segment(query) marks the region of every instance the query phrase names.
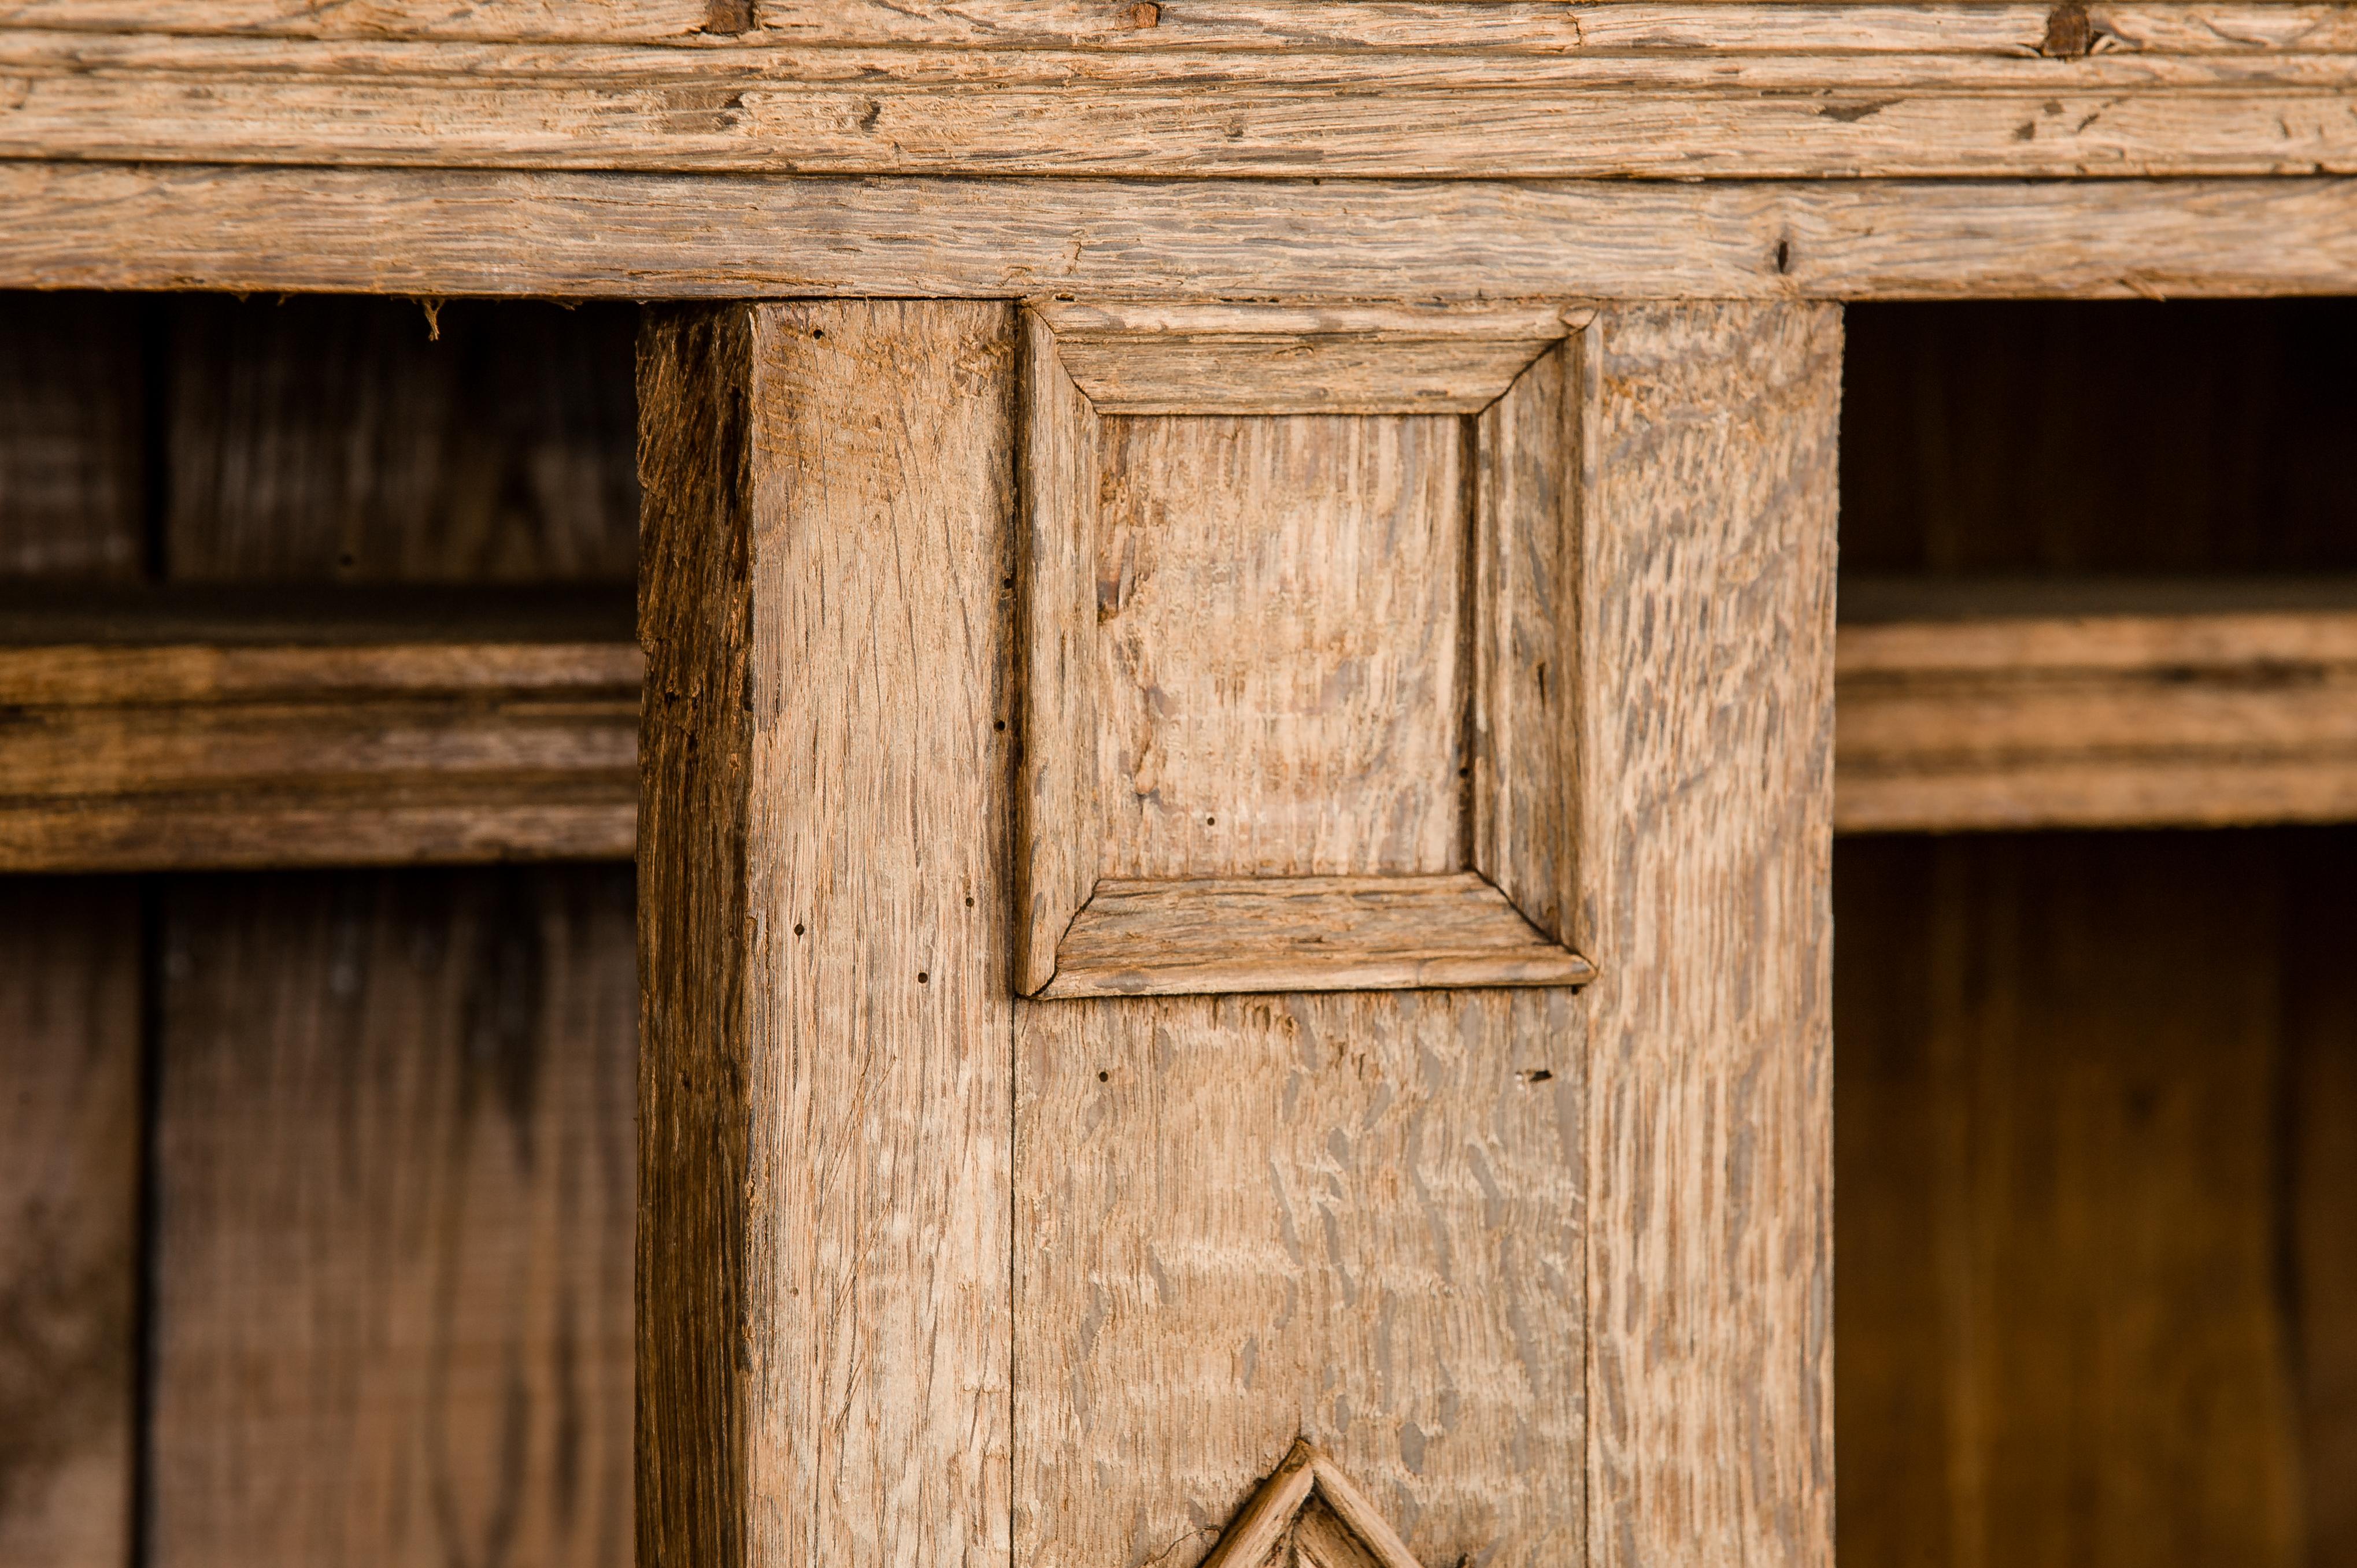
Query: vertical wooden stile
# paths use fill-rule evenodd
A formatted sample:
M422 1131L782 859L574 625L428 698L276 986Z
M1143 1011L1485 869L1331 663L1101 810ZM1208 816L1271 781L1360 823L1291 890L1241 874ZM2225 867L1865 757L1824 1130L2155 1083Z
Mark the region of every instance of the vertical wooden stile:
M1008 1545L1010 959L1007 887L1013 312L997 304L848 302L655 311L641 339L643 551L640 628L649 657L640 845L643 1022L640 1262L640 1563L676 1568L1004 1561Z

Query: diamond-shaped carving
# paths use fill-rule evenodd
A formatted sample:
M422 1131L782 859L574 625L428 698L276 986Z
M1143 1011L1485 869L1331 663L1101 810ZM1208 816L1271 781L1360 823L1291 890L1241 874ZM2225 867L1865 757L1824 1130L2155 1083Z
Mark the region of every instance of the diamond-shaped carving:
M1409 1549L1330 1457L1305 1439L1298 1442L1237 1516L1200 1568L1419 1568Z

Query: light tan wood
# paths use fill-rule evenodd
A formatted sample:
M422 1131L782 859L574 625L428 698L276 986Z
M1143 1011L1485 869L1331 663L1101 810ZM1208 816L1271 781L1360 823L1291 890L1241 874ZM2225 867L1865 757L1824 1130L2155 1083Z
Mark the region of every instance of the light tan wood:
M2193 825L2345 820L2357 814L2357 585L2313 583L2272 592L2260 585L2216 584L2177 589L2026 592L1964 584L1900 598L1867 587L1856 596L1860 614L1907 612L1914 618L1848 620L1841 636L1837 825L1848 831L2107 825Z
M1044 998L1237 992L1302 992L1437 987L1581 984L1594 976L1593 966L1534 927L1485 877L1469 872L1424 875L1258 877L1190 880L1102 879L1059 946L1056 976L1039 994Z
M16 220L0 229L0 284L5 286L697 297L827 295L1028 296L1049 289L1202 297L1616 297L1634 298L2136 297L2357 293L2357 179L2104 180L1953 185L1920 181L1517 184L1405 181L844 180L713 177L702 179L447 170L155 167L0 162L0 199Z
M1611 848L1582 865L1587 894L1570 934L1600 971L1587 992L1592 1108L1584 1142L1588 1337L1587 1562L1595 1568L1679 1562L1824 1563L1832 1552L1830 912L1835 444L1841 346L1839 314L1823 307L1699 305L1605 309L1586 346L1598 356L1593 479L1582 503L1582 571L1592 596L1581 624L1587 776Z
M1143 8L1132 0L964 0L957 5L842 0L739 10L706 0L607 0L563 5L533 0L457 8L437 0L378 0L323 8L307 0L13 0L0 10L0 27L341 38L526 39L673 44L710 48L760 43L986 45L1146 50L1289 44L1341 48L1472 48L1546 54L1684 49L1750 52L1920 51L2026 57L2054 50L2053 7L2043 4L1990 3L1934 5L1617 0L1542 5L1506 0L1332 5L1311 0L1168 0ZM2348 49L2357 36L2347 5L2163 0L2097 5L2089 19L2089 48L2097 52L2215 53Z
M16 878L0 899L0 1561L59 1568L120 1568L132 1558L138 1365L142 1115L140 900L130 886Z
M145 645L73 639L0 647L0 699L16 716L0 736L0 869L80 870L617 856L629 853L635 813L635 732L640 663L635 648L612 637L610 614L566 612L532 642L533 607L490 602L470 628L442 606L419 618L382 613L347 626L314 607L306 617L199 617L178 628L138 627L131 605L106 618L21 609L10 617L11 640L105 631L151 637L176 630L189 640Z
M1101 415L1477 413L1495 401L1522 371L1564 335L1559 308L1423 310L1341 306L1289 310L1214 306L1040 302L1033 309L1053 331L1061 362Z
M630 879L616 867L184 881L166 895L157 1087L145 1555L168 1568L557 1561L612 1568L630 1562L632 957Z
M1306 1440L1299 1440L1231 1524L1201 1568L1418 1568L1412 1553L1336 1463Z
M801 47L686 50L617 44L295 38L0 29L0 70L22 84L0 129L0 154L17 158L869 175L1036 174L1491 177L2040 177L2349 173L2357 164L2357 134L2343 109L2357 56L2266 50L2202 54L2103 50L2074 59L1925 53L1638 51L1625 55L1333 49L1264 38L1242 47L1172 54L1049 49Z
M1297 1436L1307 1434L1347 1467L1425 1564L1487 1552L1495 1564L1554 1568L1583 1560L1582 994L1544 989L1024 1003L1017 1010L1016 1561L1034 1564L1138 1560L1193 1568Z
M1116 418L1106 421L1094 560L1097 733L1091 738L1104 826L1097 873L1111 877L1363 875L1447 871L1461 864L1458 800L1466 691L1458 654L1466 446L1458 418L1317 416Z
M1488 620L1552 617L1524 580L1473 564L1474 533L1543 541L1542 596L1572 591L1562 554L1565 396L1556 370L1530 380L1544 413L1469 423L1462 413L1510 397L1521 373L1567 329L1560 306L1464 309L1043 303L1028 310L1028 782L1023 834L1026 994L1577 982L1593 968L1566 948L1539 951L1532 925L1481 876L1465 889L1483 913L1439 940L1415 943L1366 923L1351 901L1309 896L1302 879L1463 872L1480 832L1489 865L1528 846L1543 865L1517 875L1560 908L1554 882L1569 859L1567 821L1551 816L1545 835L1498 831L1469 820L1480 791L1556 789L1570 740L1501 752L1474 778L1468 732ZM1460 413L1301 413L1296 392L1333 390L1293 357L1305 342L1374 365L1400 350L1448 349L1435 389ZM1217 390L1164 378L1171 342L1249 348ZM1265 898L1231 887L1217 913L1176 883L1272 878ZM1112 413L1091 399L1092 385L1125 401L1160 414ZM1277 952L1263 929L1278 918L1293 926ZM1066 945L1080 968L1066 984L1053 982ZM1069 375L1066 329L1084 352Z
M853 303L662 311L651 317L641 357L642 468L648 501L641 631L651 660L640 906L643 1011L640 1411L640 1561L731 1566L1004 1560L1008 1550L1010 990L1006 903L1011 749L1005 735L1011 658L1015 316L1006 306L969 303Z

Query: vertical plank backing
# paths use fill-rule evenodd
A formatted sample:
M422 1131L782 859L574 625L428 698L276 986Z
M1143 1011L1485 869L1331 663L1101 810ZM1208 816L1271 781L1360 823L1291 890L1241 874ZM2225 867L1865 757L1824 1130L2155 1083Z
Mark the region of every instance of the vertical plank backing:
M1018 1005L1016 1563L1023 1568L1191 1568L1300 1434L1333 1453L1425 1563L1555 1568L1584 1557L1580 997L1546 990L1126 999Z
M1007 1550L1009 979L1006 718L1012 569L1013 311L998 303L846 303L657 312L641 345L649 553L640 608L650 662L642 847L647 1067L641 1079L646 1229L640 1266L642 1565L1001 1563Z
M431 320L414 301L312 297L273 304L193 296L172 306L166 555L175 577L188 581L514 582L629 581L634 567L638 499L631 463L632 406L628 368L634 314L626 307L455 302Z
M128 1562L131 1518L140 1099L138 897L128 883L15 879L0 899L0 1562L56 1568L123 1568Z
M0 576L118 580L137 577L145 554L145 381L142 312L136 301L100 295L0 293Z
M1587 1158L1591 1563L1600 1568L1675 1562L1827 1563L1832 1552L1829 908L1835 463L1841 338L1838 309L1813 306L1692 305L1606 308L1587 345L1599 356L1593 471L1585 478L1583 662L1592 695L1583 751L1590 758L1588 907L1576 938L1601 972L1587 997L1593 1026Z
M2285 924L2284 987L2285 1061L2279 1121L2290 1141L2284 1160L2290 1192L2284 1242L2276 1255L2291 1259L2288 1304L2300 1422L2307 1563L2318 1568L2357 1561L2357 989L2350 977L2350 937L2357 929L2357 828L2342 827L2325 832L2287 834L2287 853L2294 856Z
M629 1561L631 961L630 877L615 869L197 879L175 885L168 906L156 1131L151 1553L156 1567L473 1563L622 1564Z
M1839 854L1841 1075L1843 1552L1861 1561L1910 1561L1949 1568L2325 1563L2301 1549L2299 1335L2304 1317L2316 1348L2345 1343L2347 1225L2324 1238L2299 1222L2349 1207L2330 1178L2349 1092L2329 1082L2351 1036L2341 1032L2303 1085L2286 1075L2287 1025L2299 1028L2284 958L2301 942L2287 869L2315 858L2319 835L2089 834L1851 843ZM2330 911L2327 858L2306 908Z
M1122 877L1376 875L1461 869L1458 777L1464 707L1458 626L1465 522L1462 421L1449 416L1118 417L1107 421L1096 561L1100 726L1092 749L1107 816L1102 874Z

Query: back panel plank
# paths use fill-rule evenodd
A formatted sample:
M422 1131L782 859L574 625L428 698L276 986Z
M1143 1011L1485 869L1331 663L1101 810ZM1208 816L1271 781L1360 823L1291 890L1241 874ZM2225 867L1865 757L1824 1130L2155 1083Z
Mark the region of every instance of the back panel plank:
M156 1144L161 1206L156 1235L151 1551L158 1568L502 1563L619 1567L630 1562L633 1025L636 1010L629 876L603 869L188 881L170 896Z
M145 553L145 449L147 314L134 302L86 295L0 295L0 576L121 580L138 576Z
M140 1030L140 900L130 883L18 878L0 886L0 1563L59 1568L125 1568L132 1537L141 1069Z

